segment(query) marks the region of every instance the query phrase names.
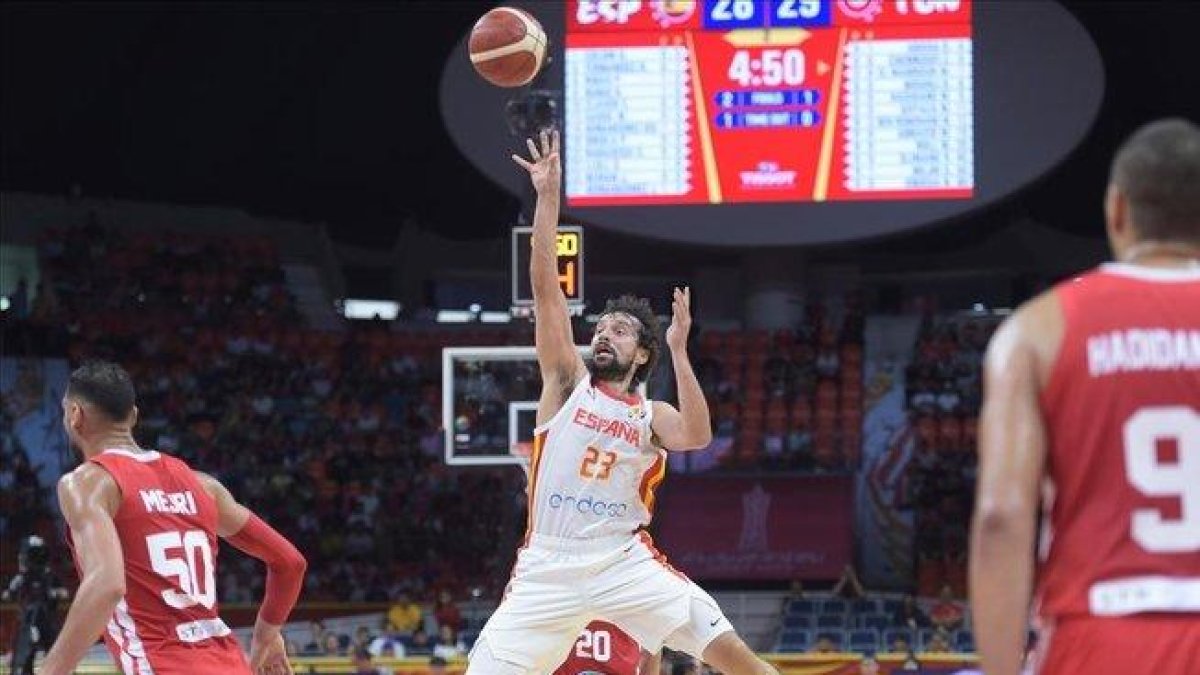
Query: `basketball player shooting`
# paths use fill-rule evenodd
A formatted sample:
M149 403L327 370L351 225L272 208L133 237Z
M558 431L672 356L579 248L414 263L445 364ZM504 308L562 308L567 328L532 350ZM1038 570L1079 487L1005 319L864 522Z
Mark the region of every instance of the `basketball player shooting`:
M81 583L62 630L39 671L43 675L67 675L101 634L123 675L193 675L198 673L288 675L293 672L286 655L281 630L300 593L306 562L293 545L238 502L221 483L169 455L140 448L132 436L137 417L134 388L127 373L117 364L98 362L82 366L71 374L63 403L63 420L72 446L86 461L59 481L58 494ZM253 633L249 666L231 629L220 619L216 599L216 558L218 534L239 549L267 563L266 592Z
M1179 118L1153 123L1137 131L1115 155L1104 207L1108 239L1116 261L1057 286L1021 307L995 334L984 362L985 394L981 420L978 490L971 540L970 581L977 642L987 675L1017 675L1023 653L1032 590L1039 632L1034 672L1053 675L1114 674L1180 675L1200 673L1200 127ZM1036 522L1041 500L1044 514L1035 587L1033 556Z
M533 228L530 273L534 301L536 349L543 385L538 405L529 469L527 533L503 601L485 626L470 655L469 675L539 675L554 671L567 655L582 630L593 618L613 623L652 654L665 645L702 659L728 675L777 674L744 644L711 596L666 563L643 528L651 521L655 489L664 477L666 451L704 448L712 440L708 410L685 349L691 321L688 289L674 289L672 322L666 333L676 378L680 408L641 397L637 390L652 368L659 349L656 317L646 300L627 296L609 301L596 326L590 360L585 364L575 346L566 300L559 286L555 253L561 182L558 133L541 132L540 143L528 140L530 158L512 157L529 172L537 197Z

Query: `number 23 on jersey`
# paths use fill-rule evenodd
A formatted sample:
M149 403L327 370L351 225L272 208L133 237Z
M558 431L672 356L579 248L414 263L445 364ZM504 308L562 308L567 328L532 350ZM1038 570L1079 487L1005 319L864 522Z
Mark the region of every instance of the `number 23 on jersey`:
M613 466L617 463L618 454L614 452L599 450L588 446L580 466L579 474L582 478L606 481L610 479Z

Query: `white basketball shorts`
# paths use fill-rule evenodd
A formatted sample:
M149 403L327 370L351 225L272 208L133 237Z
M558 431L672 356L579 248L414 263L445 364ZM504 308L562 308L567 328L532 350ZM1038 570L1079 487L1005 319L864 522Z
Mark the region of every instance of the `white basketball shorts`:
M534 534L526 547L521 549L504 599L483 629L470 656L469 675L495 675L499 673L547 675L565 659L582 629L592 620L606 620L621 628L652 654L665 646L701 658L705 648L718 636L734 629L712 596L667 564L646 533L596 540L568 540Z

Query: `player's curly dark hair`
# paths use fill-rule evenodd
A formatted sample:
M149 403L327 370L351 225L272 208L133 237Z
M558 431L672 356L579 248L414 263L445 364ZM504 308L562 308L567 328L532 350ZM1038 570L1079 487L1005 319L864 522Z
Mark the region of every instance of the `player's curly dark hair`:
M617 313L623 313L637 319L640 323L638 338L638 346L648 352L648 361L635 369L630 386L631 391L641 383L647 380L658 359L661 349L659 321L650 304L648 299L628 294L608 299L601 316Z

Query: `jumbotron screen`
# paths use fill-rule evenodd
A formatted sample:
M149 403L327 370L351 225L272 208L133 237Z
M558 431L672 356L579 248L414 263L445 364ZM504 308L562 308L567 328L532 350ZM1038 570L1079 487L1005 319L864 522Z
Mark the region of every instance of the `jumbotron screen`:
M568 0L565 48L564 158L567 202L573 206L872 200L966 199L974 194L974 170L971 0Z

